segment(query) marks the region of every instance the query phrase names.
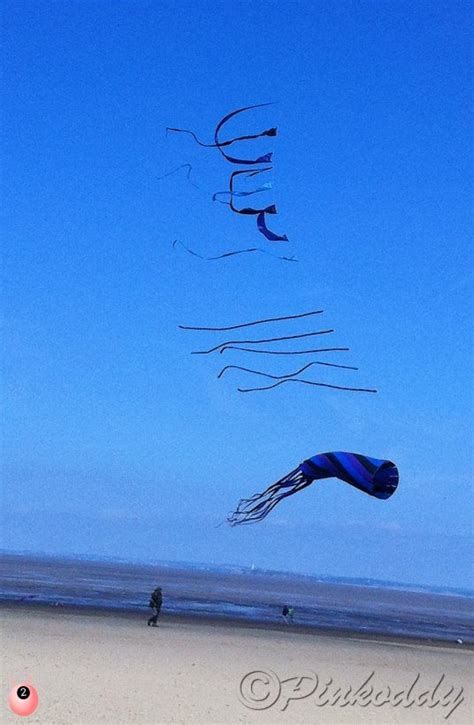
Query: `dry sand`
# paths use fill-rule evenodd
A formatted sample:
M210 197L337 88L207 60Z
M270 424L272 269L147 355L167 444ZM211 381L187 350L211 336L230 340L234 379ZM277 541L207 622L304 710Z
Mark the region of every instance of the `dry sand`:
M146 627L144 619L135 616L69 612L28 607L4 607L1 611L2 657L2 699L0 715L1 722L20 721L6 706L11 683L28 677L39 692L40 706L25 722L55 724L134 723L305 723L443 723L450 714L447 723L467 723L472 721L472 651L461 645L439 646L402 641L389 641L299 632L289 626L281 631L218 623L162 618L158 629ZM247 677L240 692L240 683L246 674L257 669L269 674L263 675ZM248 703L272 705L266 709L251 709L242 703L243 696ZM342 699L351 686L352 692Z

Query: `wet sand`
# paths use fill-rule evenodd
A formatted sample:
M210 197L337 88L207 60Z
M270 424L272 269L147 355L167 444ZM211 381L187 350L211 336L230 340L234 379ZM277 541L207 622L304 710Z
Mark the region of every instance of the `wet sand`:
M280 614L283 603L290 602L295 608L295 624L322 632L358 632L364 637L374 634L442 640L451 643L460 638L474 645L474 598L460 593L401 587L395 584L366 581L365 586L350 580L344 582L286 573L243 570L237 567L192 566L181 563L154 565L125 562L24 555L4 553L0 558L0 595L4 602L26 603L36 606L43 604L101 609L107 613L111 609L145 615L150 593L158 582L164 589L166 615L201 617L247 622L253 627L276 627L281 621Z
M158 628L147 627L144 617L119 613L113 617L103 612L58 611L53 608L6 606L1 609L2 665L2 700L0 712L1 722L18 722L18 717L9 711L6 703L11 684L28 677L39 693L39 708L26 722L54 724L134 723L285 723L443 723L469 723L472 716L473 650L461 645L437 645L416 641L313 633L288 627L270 629L241 624L163 617Z

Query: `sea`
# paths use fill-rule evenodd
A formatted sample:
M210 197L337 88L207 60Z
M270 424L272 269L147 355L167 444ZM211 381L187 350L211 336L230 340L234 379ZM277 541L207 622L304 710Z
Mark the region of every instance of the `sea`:
M163 618L168 615L217 620L239 621L263 627L285 626L281 611L284 605L294 607L294 618L291 626L328 632L349 632L354 634L404 637L474 645L474 592L469 590L420 587L376 580L321 577L232 566L217 566L179 562L142 563L107 559L89 559L4 552L0 556L0 604L39 605L55 607L103 610L110 613L129 612L150 616L148 604L151 591L158 585L163 589Z

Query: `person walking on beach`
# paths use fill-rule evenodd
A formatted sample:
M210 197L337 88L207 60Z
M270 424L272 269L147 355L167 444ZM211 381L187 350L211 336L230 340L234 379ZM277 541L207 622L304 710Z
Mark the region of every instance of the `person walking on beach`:
M293 615L294 611L293 607L289 607L285 605L282 610L282 615L285 620L286 624L288 624L293 621Z
M147 620L147 625L156 627L158 619L162 605L162 587L158 587L152 592L149 604L153 611L153 615Z

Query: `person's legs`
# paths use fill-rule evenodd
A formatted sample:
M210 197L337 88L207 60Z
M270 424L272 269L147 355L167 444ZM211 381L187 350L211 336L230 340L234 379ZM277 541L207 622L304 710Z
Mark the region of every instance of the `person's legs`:
M149 618L147 622L148 626L152 625L153 626L157 626L157 621L159 613L160 610L154 606L153 611L153 615Z

